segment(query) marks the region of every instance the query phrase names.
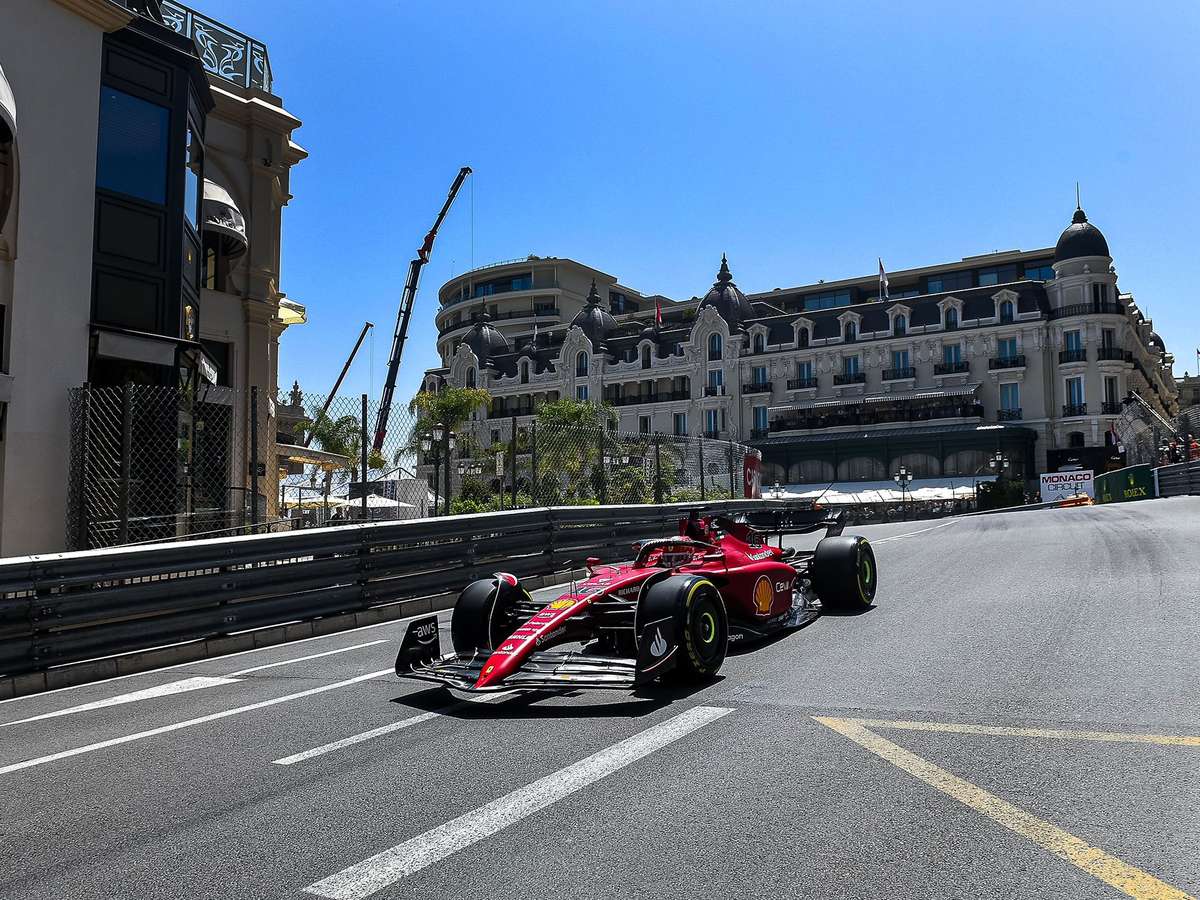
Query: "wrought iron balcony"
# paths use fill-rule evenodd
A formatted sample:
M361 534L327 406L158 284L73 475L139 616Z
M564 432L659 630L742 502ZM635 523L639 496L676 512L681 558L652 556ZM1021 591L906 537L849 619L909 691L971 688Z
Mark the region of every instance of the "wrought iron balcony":
M1016 354L1018 355L996 357L989 360L989 369L1005 369L1023 367L1026 365L1026 358L1024 354Z
M1109 302L1103 303L1092 303L1074 304L1050 310L1047 318L1051 321L1062 318L1081 315L1096 314L1124 314L1125 310L1121 304Z
M968 373L970 370L970 364L966 361L960 361L956 362L950 362L936 363L934 367L934 375L943 375L961 373Z
M1081 404L1065 404L1063 407L1063 416L1066 417L1086 416L1088 408L1086 403Z
M1122 413L1123 409L1122 403L1118 401L1102 401L1101 413L1107 415L1118 415Z
M704 388L704 397L725 396L725 385L706 385Z
M501 409L495 409L488 411L487 419L503 419L515 416L528 416L536 414L536 409L532 406L518 406L513 408Z
M177 33L190 38L194 43L205 71L231 83L268 92L272 92L273 80L268 54L265 45L230 27L215 21L173 0L162 0L161 7L164 22Z
M1009 409L999 409L997 412L997 421L1008 421L1021 420L1023 417L1021 408L1013 408Z
M814 389L818 387L819 379L814 376L809 378L795 378L787 380L787 390Z
M951 418L983 418L984 412L982 404L972 399L957 401L948 398L927 400L898 400L815 409L791 411L773 420L770 425L770 432L777 432L900 423L916 423Z
M1086 362L1087 358L1087 352L1086 348L1081 348L1077 349L1064 349L1059 351L1059 363L1063 364L1079 362Z
M773 387L773 383L769 381L764 382L758 382L744 383L742 386L742 394L770 393Z
M866 376L865 372L858 372L856 373L843 373L834 375L834 385L860 384L865 384Z
M1103 346L1097 349L1097 359L1101 361L1131 361L1133 355L1122 348L1109 346Z
M710 430L706 430L702 433L704 437L710 439L719 439L722 437L722 433L720 431Z
M635 394L606 398L609 404L619 407L690 399L690 391L683 390L675 391L662 391L643 394Z
M750 439L759 439L764 438L769 435L770 429L768 428L752 428L750 434Z
M916 367L909 366L900 368L886 369L882 371L882 380L886 381L916 378Z

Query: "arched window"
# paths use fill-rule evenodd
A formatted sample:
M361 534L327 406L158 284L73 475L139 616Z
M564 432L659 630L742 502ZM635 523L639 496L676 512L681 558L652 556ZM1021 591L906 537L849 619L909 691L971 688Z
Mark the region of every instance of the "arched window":
M521 383L526 385L529 381L529 361L523 361L521 365Z
M1014 319L1014 306L1011 300L1005 300L1000 303L999 309L1000 313L1000 323L1011 323Z
M845 324L843 336L845 342L855 342L857 335L857 330L855 322L850 321Z
M959 322L957 309L953 307L946 308L944 319L944 326L945 330L957 330Z
M708 358L710 361L722 359L722 339L720 334L715 333L709 336L708 345Z
M466 386L469 388L474 388L477 386L476 381L476 369L472 367L467 370Z
M797 333L797 343L800 348L805 348L809 346L810 335L808 327L801 327Z
M651 365L651 349L648 345L641 348L641 367L644 369L649 369Z
M576 377L583 377L588 375L589 358L586 352L582 351L578 353L576 361Z
M905 316L901 314L894 317L893 322L893 332L894 336L903 336L906 334L907 326L907 321Z
M0 230L4 226L15 189L14 136L5 119L0 115ZM0 74L0 81L4 76Z
M754 335L753 344L753 353L763 353L765 350L765 343L764 336L760 333Z

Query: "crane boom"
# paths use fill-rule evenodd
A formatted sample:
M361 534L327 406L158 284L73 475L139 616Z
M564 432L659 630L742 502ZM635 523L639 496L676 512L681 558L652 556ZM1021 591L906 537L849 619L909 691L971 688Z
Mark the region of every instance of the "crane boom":
M428 261L439 229L466 177L472 173L472 168L463 166L450 187L447 198L417 253L417 257L411 261L401 299L377 421L373 444L373 450L381 452L386 435L397 377L422 268Z

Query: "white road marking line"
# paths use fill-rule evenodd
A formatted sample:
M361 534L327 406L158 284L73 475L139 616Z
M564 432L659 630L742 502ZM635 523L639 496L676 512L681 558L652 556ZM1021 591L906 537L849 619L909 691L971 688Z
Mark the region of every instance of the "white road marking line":
M423 722L441 716L436 712L428 712L413 717L332 742L318 747L272 761L276 765L287 766L349 746Z
M939 529L954 524L954 520L949 520L938 525L915 531L890 536L876 540L874 539L870 540L871 545L882 544L891 541Z
M813 717L816 721L841 734L905 772L1017 834L1028 838L1049 852L1125 894L1138 900L1195 900L1185 892L1087 843L1070 833L962 779L871 731L858 720L823 717Z
M152 737L297 699L322 693L392 673L394 668L389 668L322 686L168 725L111 739L0 767L0 776L28 768Z
M49 719L76 713L178 694L215 686L238 683L238 679L230 677L218 677L198 676L82 704L17 720L0 723L0 728L15 725Z
M522 819L619 770L730 713L733 709L701 706L689 710L459 817L443 825L304 888L306 893L335 900L362 900L398 881L518 822Z
M389 638L377 640L300 657L257 666L230 673L230 677L236 677L267 669L283 666L337 654L388 642Z

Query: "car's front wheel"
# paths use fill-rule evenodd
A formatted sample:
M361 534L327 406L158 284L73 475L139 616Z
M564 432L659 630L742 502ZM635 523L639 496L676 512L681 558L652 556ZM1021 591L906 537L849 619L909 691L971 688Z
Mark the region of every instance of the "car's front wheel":
M701 683L714 677L724 661L728 645L728 619L722 596L714 584L706 578L695 576L674 576L652 585L642 597L637 617L640 624L671 617L679 647L677 660L671 675L672 679L689 683Z

